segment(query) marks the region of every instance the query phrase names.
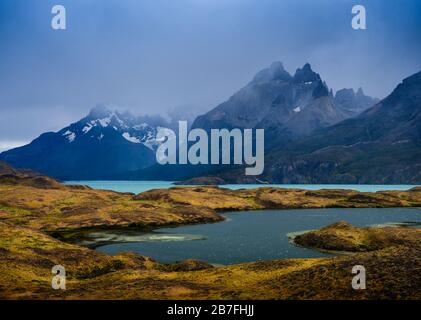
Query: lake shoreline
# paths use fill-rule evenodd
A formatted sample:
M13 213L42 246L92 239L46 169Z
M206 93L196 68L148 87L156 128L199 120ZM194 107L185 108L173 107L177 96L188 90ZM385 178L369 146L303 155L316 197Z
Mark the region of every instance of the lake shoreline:
M388 266L400 269L400 278L418 266L413 264L419 254L418 247L387 248L371 253L359 253L350 257L299 259L288 259L255 262L216 268L204 263L189 261L178 264L163 264L141 255L125 253L111 256L77 245L66 243L48 235L52 232L63 231L76 232L81 229L94 228L143 227L205 223L221 221L221 212L245 210L319 208L364 208L421 207L421 187L408 191L388 191L371 193L348 190L318 190L284 189L265 187L256 189L234 190L212 187L176 187L169 189L152 190L135 195L61 184L47 180L42 184L33 184L29 179L24 185L13 182L0 184L0 193L2 197L0 229L0 272L0 298L51 299L63 298L74 299L116 298L157 299L251 299L316 299L325 297L350 297L348 292L339 290L319 291L317 281L311 282L306 278L308 273L314 274L327 285L340 290L337 278L346 279L347 275L337 263L350 264L363 260L374 268ZM51 268L58 263L66 267L69 289L62 293L51 289ZM371 292L370 297L388 297L380 285L389 278L381 278L373 288L380 291ZM416 297L417 293L410 290L402 293L401 297ZM321 267L330 269L329 278L321 271ZM402 278L402 283L413 282L418 279ZM362 293L357 293L356 299L368 298ZM224 286L217 285L221 278ZM383 258L375 260L373 254Z
M411 207L416 208L421 207L421 195L418 200L418 193L421 193L421 187L417 187L404 191L388 191L364 192L342 189L326 189L316 190L294 189L286 189L270 187L262 187L254 189L241 189L235 190L227 189L216 186L192 187L178 186L167 189L153 189L133 196L134 200L148 203L165 202L165 206L178 208L182 207L194 210L200 211L204 208L213 212L213 216L209 218L202 218L192 221L172 221L160 223L131 223L107 225L85 225L78 228L56 228L52 230L44 230L49 234L59 239L72 242L76 238L82 236L88 232L111 230L121 231L128 230L143 231L148 232L165 228L176 228L182 226L225 221L224 213L236 211L277 210L331 208L396 208ZM402 201L398 196L416 195ZM182 200L185 195L190 199ZM108 190L97 190L102 193ZM284 202L282 197L288 198ZM226 203L217 203L221 200ZM110 192L119 193L114 191Z

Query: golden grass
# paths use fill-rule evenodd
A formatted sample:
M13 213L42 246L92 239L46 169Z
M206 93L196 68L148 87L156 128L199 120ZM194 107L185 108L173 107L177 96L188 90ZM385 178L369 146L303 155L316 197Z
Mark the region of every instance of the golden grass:
M211 187L179 187L166 190L153 190L136 196L131 194L69 187L61 185L50 188L38 188L25 185L0 185L0 298L17 299L267 299L421 299L421 255L419 232L409 228L385 229L371 228L370 230L338 225L301 237L312 241L302 244L326 249L326 244L337 250L342 244L347 250L363 252L331 258L266 261L214 268L191 260L181 264L165 265L135 254L125 254L110 256L79 246L66 243L46 234L66 229L71 237L83 228L127 227L150 228L167 225L218 221L222 219L216 210L237 210L275 208L373 207L421 206L421 191L362 193L346 190L328 190L314 191L267 188L235 191ZM367 290L357 291L351 289L352 265L363 264L369 272ZM65 265L68 277L66 291L58 291L51 288L51 267L57 264Z

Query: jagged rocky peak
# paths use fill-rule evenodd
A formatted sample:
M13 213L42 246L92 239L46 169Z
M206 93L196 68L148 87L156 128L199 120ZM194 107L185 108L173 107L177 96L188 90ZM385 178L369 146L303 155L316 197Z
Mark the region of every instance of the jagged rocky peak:
M85 124L84 130L86 134L92 127L99 126L103 127L126 128L130 125L134 118L131 114L123 114L119 113L113 105L105 104L99 104L90 110L89 114L78 122L80 124Z
M360 86L356 93L353 88L345 88L337 91L334 97L335 104L345 112L351 116L355 115L369 108L376 104L379 100L375 98L365 95L363 90Z
M336 95L335 96L336 99L341 100L353 99L356 97L367 97L364 93L363 89L360 86L356 92L355 92L353 88L345 88L337 91Z
M267 82L280 80L284 81L288 81L292 79L292 76L285 70L283 65L282 62L276 61L271 64L269 68L266 68L257 73L252 82L256 83L257 82Z
M355 94L354 89L350 88L343 88L345 89L338 90L335 95L335 100L340 103L344 101L350 100L355 98ZM362 90L361 91L362 93Z
M137 128L149 126L156 127L161 126L165 127L169 126L169 121L159 115L135 115L131 112L127 110L119 111L114 105L106 104L98 105L91 109L88 115L80 121L82 122L99 123L104 127L109 126L113 126L119 128L133 127Z
M293 78L295 83L311 83L317 81L321 81L321 78L319 74L313 71L311 65L307 62L302 68L298 68Z
M365 95L362 88L360 87L359 87L356 93L357 96L365 96Z
M233 128L237 127L244 128L264 128L271 132L275 140L279 141L300 135L307 134L314 130L337 122L344 119L344 114L336 108L329 93L329 89L318 73L314 72L308 63L298 69L293 77L285 70L281 62L274 62L271 66L259 72L249 84L237 92L226 101L222 103L207 113L197 118L193 124L192 128L203 128L207 129L224 127Z

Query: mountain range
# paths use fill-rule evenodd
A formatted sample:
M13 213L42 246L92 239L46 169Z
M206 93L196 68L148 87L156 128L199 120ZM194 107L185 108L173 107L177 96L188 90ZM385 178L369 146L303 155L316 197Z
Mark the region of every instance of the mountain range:
M175 128L178 119L166 120L160 117L134 116L128 112L118 112L104 106L94 107L86 117L56 132L45 133L27 145L1 153L0 158L17 168L27 168L64 180L125 179L142 180L179 180L192 178L185 183L254 183L258 182L277 183L417 183L421 182L420 113L421 74L418 73L404 80L386 99L380 101L364 94L363 90L343 89L334 93L318 73L307 63L292 75L288 73L279 61L257 73L251 81L227 100L194 120L191 127L209 130L215 128L265 128L265 171L260 177L244 176L244 168L236 166L163 166L156 164L155 151L159 144L155 137L159 128Z
M247 177L238 169L223 171L206 178L202 177L195 180L205 184L207 179L221 183L256 183L256 181L271 183L339 183L374 184L421 184L421 71L402 81L390 95L370 108L355 117L347 119L331 126L314 131L311 135L298 139L289 144L275 148L266 155L264 173L258 177ZM185 183L196 183L194 179Z

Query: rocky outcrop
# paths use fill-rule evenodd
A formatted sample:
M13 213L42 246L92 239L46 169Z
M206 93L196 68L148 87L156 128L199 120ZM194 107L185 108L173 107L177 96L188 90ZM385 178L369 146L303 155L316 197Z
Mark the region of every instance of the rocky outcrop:
M421 242L421 230L419 229L392 227L376 228L372 227L364 228L358 228L346 222L341 221L316 231L313 231L299 235L294 238L294 242L300 245L307 247L328 250L354 252L361 252L378 250L390 247L402 245L414 246Z

